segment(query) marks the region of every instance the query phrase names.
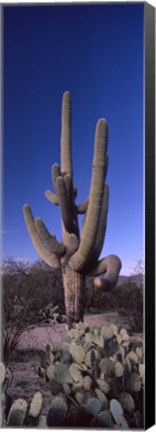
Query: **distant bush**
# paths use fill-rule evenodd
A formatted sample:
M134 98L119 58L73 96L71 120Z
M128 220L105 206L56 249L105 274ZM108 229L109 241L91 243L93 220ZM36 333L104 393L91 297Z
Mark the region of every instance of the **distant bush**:
M6 294L3 299L3 306L2 323L1 327L2 331L2 342L3 346L2 347L3 355L5 362L9 361L10 355L12 351L16 348L20 335L30 322L29 313L29 305L23 297L11 296L7 297Z
M111 311L115 311L121 314L126 317L131 331L136 332L142 332L143 328L143 288L138 288L135 283L129 280L128 283L123 284L115 287L112 291L106 292L99 288L94 287L93 281L90 281L87 286L86 299L86 307L88 311L92 308L92 310L108 312Z
M40 311L46 308L50 304L52 303L53 307L58 307L58 313L64 313L64 295L61 274L58 270L54 272L47 266L40 261L38 261L32 265L19 263L10 258L4 262L2 270L3 275L2 276L2 322L1 326L2 330L2 338L3 344L2 348L5 361L9 361L10 354L16 347L21 334L28 326L37 324L41 322Z
M54 271L41 261L37 261L32 265L28 265L26 266L21 264L19 265L13 260L7 260L3 268L3 293L4 299L17 296L18 298L22 296L29 304L29 316L31 319L36 316L36 312L45 307L51 302L54 306L58 305L64 313L64 296L61 272L58 270L54 270Z

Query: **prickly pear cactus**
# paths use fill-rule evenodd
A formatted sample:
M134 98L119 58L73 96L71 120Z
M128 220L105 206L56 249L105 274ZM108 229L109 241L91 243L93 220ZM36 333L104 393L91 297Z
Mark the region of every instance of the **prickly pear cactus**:
M119 400L122 407L126 412L130 413L134 412L135 408L135 403L133 398L129 393L125 392L121 392L119 396Z
M23 426L25 417L25 413L21 410L19 409L15 409L11 411L8 418L8 422L7 423L9 427L16 426Z
M55 397L52 402L47 417L47 426L50 427L59 426L63 426L64 424L64 420L68 410L68 408L67 404L62 397Z
M126 390L129 391L130 394L133 394L139 392L141 389L141 379L139 375L135 372L131 372L128 377L126 383L125 388L126 386Z
M49 232L42 220L39 218L34 219L31 209L26 203L23 209L27 228L35 248L42 259L51 267L57 269L61 267L64 285L64 292L67 320L69 327L74 322L83 321L85 290L85 276L91 276L95 277L94 282L96 286L101 286L107 290L112 289L116 284L121 267L121 261L116 255L110 255L105 258L98 260L102 250L105 236L107 219L109 194L109 188L105 181L108 167L108 156L107 152L108 140L108 132L107 121L102 117L96 125L92 175L89 195L83 203L79 204L75 202L77 194L77 190L74 185L71 146L71 98L69 92L65 92L63 96L62 107L61 148L61 162L60 167L56 162L52 167L52 177L54 188L54 193L50 190L46 191L46 197L51 203L60 207L62 223L62 243L58 242L55 236ZM81 236L78 221L79 214L84 214L84 221ZM103 279L98 277L103 274Z
M83 426L117 428L125 429L137 426L137 418L141 419L140 423L143 427L143 413L140 409L142 403L142 410L143 408L143 370L143 349L139 342L138 347L130 341L129 335L125 329L118 330L116 326L108 326L98 329L93 326L91 327L83 323L79 323L65 333L64 340L56 353L54 350L53 355L52 364L45 369L45 376L51 385L51 393L61 399L60 404L66 402L68 409L63 416L62 423L57 416L57 408L49 411L48 424L52 426ZM46 372L51 367L52 369L52 376ZM99 345L94 337L98 337ZM108 355L108 342L109 346L110 355ZM56 416L56 423L54 419L54 412ZM64 356L67 352L68 356Z
M40 393L39 391L35 393L31 402L29 410L28 415L34 418L34 417L38 417L41 411L43 400L41 392Z
M143 409L144 403L143 399L144 371L144 363L143 346L141 342L131 341L126 329L117 329L116 326L106 326L106 329L91 327L80 322L71 329L66 332L63 341L58 349L54 349L52 345L48 344L45 347L45 355L40 357L42 365L39 369L39 380L40 378L40 369L42 369L42 386L49 386L52 396L50 406L46 407L47 415L43 412L44 404L44 399L42 394L38 390L34 395L32 400L18 399L13 402L7 415L6 414L5 405L6 401L4 397L3 402L3 409L1 412L1 427L36 427L40 428L55 427L94 427L116 429L143 429L144 425L143 420ZM1 382L3 397L5 394L4 387L7 374L5 366L1 362ZM48 359L48 363L43 361L43 357ZM99 345L94 337L98 337ZM110 355L108 355L108 342L109 346ZM68 357L63 355L68 353Z
M0 362L0 386L2 386L4 382L6 374L6 369L4 364L2 363L4 362Z
M28 406L28 405L25 399L20 398L16 400L15 400L12 405L10 409L7 421L9 427L10 426L16 426L14 425L22 426L24 423L24 419L25 419Z
M123 429L128 427L128 425L124 416L122 407L118 400L114 399L113 398L110 402L110 411L117 425L121 428L123 428Z

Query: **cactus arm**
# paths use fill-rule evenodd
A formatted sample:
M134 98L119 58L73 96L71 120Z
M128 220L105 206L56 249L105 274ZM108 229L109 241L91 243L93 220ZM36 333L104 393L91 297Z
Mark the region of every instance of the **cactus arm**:
M99 224L97 234L93 252L89 265L93 266L92 265L92 263L95 263L98 259L102 250L103 245L105 236L107 220L108 207L109 195L109 190L108 185L105 184L103 198L101 212Z
M94 253L95 258L93 259L97 260L102 250L103 245L105 236L107 221L108 206L109 200L109 189L108 185L105 184L104 191L102 206L100 219L97 236L95 244Z
M78 214L82 214L86 213L88 207L89 201L89 197L87 197L85 201L80 204L76 206L76 209Z
M66 230L64 237L64 242L66 249L66 254L67 256L71 256L74 252L75 253L79 246L79 239L77 235L73 233L69 234ZM64 232L64 228L63 226L63 230ZM66 257L65 255L65 259L66 261ZM64 257L63 258L64 260Z
M57 195L52 192L49 190L48 189L45 193L46 198L53 204L55 205L59 205L59 201Z
M63 96L62 107L62 117L61 138L61 173L64 174L62 173L70 174L72 178L72 165L71 144L71 99L70 94L69 92L65 92Z
M52 165L52 179L55 192L57 193L56 184L57 177L61 175L60 172L60 166L56 163Z
M97 286L113 288L116 285L118 278L119 273L121 269L121 262L119 258L115 255L110 255L105 258L104 258L97 262L95 266L88 272L87 273L88 276L98 276L102 274L104 274L104 278L103 279L99 278L96 278L94 283Z
M56 181L58 176L60 176L60 168L58 164L56 163L52 165L52 170L51 168L52 174L52 178L54 189L56 193L54 193L49 190L48 189L45 193L46 198L52 203L55 205L59 205L59 202L57 194L56 185Z
M68 203L68 208L71 215L72 222L73 228L72 226L72 230L79 238L79 230L77 218L77 214L76 207L74 203L74 191L72 179L70 175L68 174L67 173L64 177L65 184L67 197Z
M61 176L60 175L57 179L57 194L59 198L59 202L62 219L63 223L65 228L68 233L72 233L73 229L73 225L72 220L71 210L69 207L68 199L65 181L63 177Z
M69 253L73 254L74 253L75 253L79 246L79 239L77 235L73 233L72 232L69 236L68 241L68 247Z
M50 252L55 254L61 257L65 254L65 248L63 244L58 242L55 235L50 234L42 220L40 218L36 218L35 221L35 225L41 239L46 245L49 251Z
M103 199L103 190L105 177L106 173L107 163L107 123L105 119L100 119L97 124L95 138L95 143L93 165L92 178L90 192L89 203L87 212L86 217L86 221L84 227L80 244L78 251L71 257L69 263L72 269L76 271L80 271L84 269L88 263L91 256L93 250L97 232L98 227L100 220L102 197Z
M66 174L64 177L65 184L67 197L69 209L72 210L73 204L73 188L72 179L70 174Z
M53 268L59 269L60 267L60 261L57 255L51 253L46 249L41 240L39 236L38 232L36 228L34 219L30 208L29 205L25 204L23 207L23 209L26 225L31 238L33 244L36 250L40 256L47 264Z

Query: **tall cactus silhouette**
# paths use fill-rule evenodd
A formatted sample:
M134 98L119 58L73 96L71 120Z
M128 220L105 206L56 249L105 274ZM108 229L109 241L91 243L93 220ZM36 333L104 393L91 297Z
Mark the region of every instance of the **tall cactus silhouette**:
M34 219L29 205L25 204L23 208L27 228L33 243L40 257L51 267L57 269L61 268L63 277L65 301L67 320L69 327L74 322L82 321L84 312L85 300L85 276L91 276L95 277L94 282L96 286L100 286L107 290L113 288L116 284L121 267L121 261L116 255L110 255L98 261L103 245L105 235L108 209L109 188L105 182L108 165L107 143L108 133L106 119L101 119L97 122L95 134L95 140L91 183L89 196L85 201L78 205L75 202L77 195L77 190L73 183L73 175L71 145L71 98L69 92L65 92L63 96L62 105L61 149L61 165L53 164L52 169L52 177L54 188L54 193L48 190L45 194L48 200L52 203L60 206L62 222L62 232L63 242L59 243L54 235L50 234L43 221L39 218ZM79 231L78 218L78 214L84 214L84 220L81 236ZM102 278L98 277L103 274Z

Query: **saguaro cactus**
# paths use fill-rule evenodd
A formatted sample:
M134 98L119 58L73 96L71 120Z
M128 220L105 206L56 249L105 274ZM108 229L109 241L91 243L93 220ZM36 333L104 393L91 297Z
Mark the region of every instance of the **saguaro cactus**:
M105 235L107 218L109 189L105 182L108 167L107 140L108 133L107 128L107 123L105 119L100 119L96 125L94 152L91 183L89 196L84 202L78 205L75 202L77 194L77 190L74 186L73 181L72 156L71 149L71 98L69 92L65 92L63 96L62 107L61 149L61 166L55 163L52 167L52 177L55 193L48 190L45 194L49 201L54 204L60 206L62 222L62 232L63 242L59 243L54 235L50 234L42 220L38 218L34 219L30 207L26 204L23 209L27 228L33 243L39 255L47 264L53 268L61 268L64 283L65 303L67 319L69 326L74 322L83 321L85 290L85 276L93 276L96 285L108 290L114 287L117 281L121 265L120 259L114 255L110 255L98 261L103 245ZM84 214L84 221L81 235L80 236L78 221L78 214ZM104 274L103 279L97 276Z

